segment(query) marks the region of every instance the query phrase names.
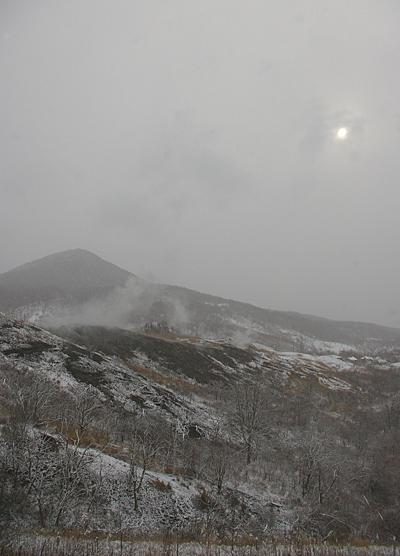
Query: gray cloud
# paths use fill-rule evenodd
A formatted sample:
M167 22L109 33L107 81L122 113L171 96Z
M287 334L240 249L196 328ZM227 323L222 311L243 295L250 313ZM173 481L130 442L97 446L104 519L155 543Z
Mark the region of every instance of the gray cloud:
M398 156L400 77L398 71L400 5L395 0L321 2L317 0L268 2L155 0L140 3L123 0L52 1L2 0L0 11L0 271L51 252L77 246L91 250L138 274L268 306L342 318L372 320L400 325L397 295L400 267L397 255L400 160ZM334 130L345 125L352 130L346 142L335 142Z

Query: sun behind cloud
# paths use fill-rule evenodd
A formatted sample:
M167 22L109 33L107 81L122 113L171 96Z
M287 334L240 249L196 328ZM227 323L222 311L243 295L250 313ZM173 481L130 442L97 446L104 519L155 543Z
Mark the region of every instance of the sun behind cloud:
M341 127L337 129L336 133L336 137L337 139L342 141L347 139L349 134L349 129L346 127Z

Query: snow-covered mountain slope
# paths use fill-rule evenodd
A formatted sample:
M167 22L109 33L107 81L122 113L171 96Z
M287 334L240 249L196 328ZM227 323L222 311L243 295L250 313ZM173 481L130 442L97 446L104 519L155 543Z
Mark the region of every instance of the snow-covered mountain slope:
M89 384L101 397L131 413L146 407L167 419L179 419L189 424L196 424L205 429L212 416L212 409L202 400L203 388L218 384L230 387L237 383L265 382L278 386L290 382L291 378L307 377L327 388L349 390L354 387L343 374L343 369L349 370L353 368L353 362L336 356L328 357L309 356L293 353L283 353L252 347L244 349L222 342L181 337L165 338L142 334L120 329L110 329L99 327L62 328L57 332L65 337L51 333L31 324L13 320L0 315L0 363L11 363L16 368L29 368L69 391Z
M294 353L282 353L253 346L241 348L223 341L203 340L199 338L175 336L163 337L143 334L121 329L108 329L99 327L58 328L57 333L76 343L85 345L92 349L123 360L133 368L137 368L137 362L156 370L166 376L173 377L177 383L181 380L204 386L219 384L228 388L237 383L252 383L257 382L270 383L276 386L290 382L291 377L305 377L329 388L349 390L353 387L336 371L345 369L349 370L353 368L353 362L336 356L313 356Z
M120 361L139 373L150 376L152 371L158 373L154 380L169 383L173 390L195 393L197 399L207 398L207 393L215 388L230 389L238 385L256 385L269 391L270 401L274 405L287 401L292 396L303 392L306 397L312 391L317 392L321 399L329 398L331 392L345 393L352 398L376 398L376 383L385 372L387 379L397 372L399 356L392 353L385 359L384 354L374 357L355 352L329 355L314 355L295 352L282 352L253 344L241 348L225 341L182 336L171 333L167 336L139 333L130 330L95 326L65 327L56 330L57 334L76 344L84 345L89 349L106 355Z
M89 386L98 397L109 405L110 410L119 409L134 414L143 408L169 421L181 421L183 425L189 428L201 423L202 429L206 427L210 411L200 401L194 405L186 397L158 382L149 380L145 375L143 364L146 360L140 352L132 352L127 364L120 358L108 356L67 341L35 326L14 321L0 314L0 364L10 365L15 369L29 369L41 375L66 391L73 392Z
M238 384L257 384L269 390L271 406L277 406L290 400L291 395L309 396L311 391L317 392L321 399L329 399L329 392L341 392L351 399L376 396L376 381L383 372L387 376L397 371L400 358L394 351L374 357L355 351L328 355L304 354L292 351L282 352L255 343L242 348L226 341L174 334L143 333L125 329L94 326L61 327L50 332L28 322L17 321L2 315L0 319L0 363L10 363L17 368L30 368L70 391L88 386L94 389L102 400L131 414L146 410L170 423L178 423L190 434L207 435L218 416L216 409L208 400L214 388L231 388Z
M102 344L108 354L93 349L93 342L87 347L80 346L33 325L13 320L0 313L0 425L0 456L3 448L2 428L7 422L7 404L3 406L5 396L2 389L27 372L37 380L33 384L45 386L40 396L54 397L53 387L60 395L60 409L54 408L56 417L36 424L32 420L25 442L31 443L29 450L40 453L40 464L46 469L48 459L54 451L59 459L76 459L84 470L80 481L96 486L96 496L104 508L103 512L78 510L78 501L70 515L65 510L63 523L72 523L76 526L112 530L122 528L143 534L163 531L168 528L184 531L189 525L193 528L203 526L212 485L203 479L192 477L190 472L157 470L161 463L146 469L135 463L135 473L142 476L138 509L133 511L133 499L129 479L131 471L130 454L125 445L112 442L99 443L93 429L101 438L102 424L93 422L89 446L86 434L71 433L63 418L62 395L78 398L90 392L91 400L97 398L109 423L119 414L125 426L137 420L145 426L152 417L160 430L166 424L180 438L207 442L221 416L208 399L208 394L198 386L204 380L226 380L227 374L235 371L238 377L245 372L251 372L255 357L238 353L229 346L181 344L185 348L183 360L176 342L172 349L177 351L177 359L173 361L172 352L168 358L169 341L152 356L147 349L154 338L130 334L125 331L100 329L85 330L86 337L104 338ZM213 504L213 519L223 522L240 500L241 522L260 531L264 527L273 497L268 490L258 496L226 484L225 495ZM197 359L198 382L189 375L189 366L180 366L188 358ZM20 526L34 525L36 517L19 509ZM44 487L40 504L53 508L57 503ZM43 522L54 525L54 516L50 513ZM119 337L118 355L110 347ZM25 454L22 465L31 465ZM166 440L162 436L153 444L158 451L157 442ZM14 399L8 399L8 403L19 403ZM179 366L172 370L172 361ZM37 387L31 395L37 396Z
M350 355L309 355L293 352L280 352L254 345L243 349L226 342L174 335L163 337L116 328L90 327L61 328L57 330L57 335L31 324L14 320L0 314L0 364L11 364L13 368L29 368L70 392L89 385L109 405L133 414L144 409L170 422L181 422L183 427L206 435L217 416L216 409L207 399L214 388L231 388L238 384L256 384L270 390L271 403L276 404L291 394L316 389L322 397L329 395L329 391L347 392L356 397L374 393L375 385L372 374L380 369L384 372L397 371L397 358L390 362L385 359ZM370 383L365 377L371 372ZM360 384L360 375L365 383Z
M308 315L264 309L248 304L216 297L180 287L148 283L86 251L77 249L52 255L17 268L0 276L0 310L7 311L15 317L48 326L68 324L83 324L139 328L150 322L165 322L184 333L206 337L231 339L237 344L257 343L280 350L327 354L361 349L369 354L378 349L400 346L400 330L366 323L340 322Z
M293 530L299 519L306 520L304 487L299 478L310 455L323 465L330 483L340 470L340 493L347 492L346 465L352 466L360 427L366 416L379 422L396 409L392 399L399 377L398 360L392 351L391 360L358 354L314 355L272 350L256 345L240 348L224 341L176 335L144 334L124 329L87 326L64 328L51 332L0 314L0 462L8 464L15 456L14 446L18 440L24 448L12 469L19 481L23 504L12 508L12 517L0 505L0 517L21 527L35 527L40 519L48 527L71 527L104 531L159 532L173 527L182 532L188 527L202 535L212 519L213 530L230 531L231 522L238 530L262 535L269 530L278 535ZM58 466L67 474L74 469L77 461L82 468L79 482L74 487L74 498L59 509L58 490L66 497L72 487L59 472L40 490L40 503L49 508L45 517L40 517L39 504L26 484L32 478L32 464L40 477L47 477L51 469ZM246 462L242 436L236 420L245 406L250 410L252 401L256 403L259 422L251 445L259 451L253 462ZM132 490L144 470L138 508L134 510ZM85 426L85 420L92 410L100 413ZM150 450L153 455L147 462L142 456ZM3 449L8 449L7 460L1 459ZM58 509L62 512L62 519L55 521ZM345 456L332 450L345 450Z

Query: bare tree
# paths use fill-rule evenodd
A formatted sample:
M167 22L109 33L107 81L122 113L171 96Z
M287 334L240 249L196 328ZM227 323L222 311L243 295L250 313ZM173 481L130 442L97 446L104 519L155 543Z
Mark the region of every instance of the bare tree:
M251 462L255 455L258 441L263 429L263 398L258 387L251 385L240 385L234 389L233 393L234 397L233 403L234 403L232 419L232 425L235 432L238 436L245 452L247 465Z
M11 419L27 424L38 425L43 425L51 410L54 394L54 389L50 383L44 377L40 377L31 372L11 367L3 367L1 370L4 377L0 384L0 401L7 409Z
M134 510L138 512L139 506L139 498L142 490L144 478L149 467L154 460L161 447L160 439L154 430L150 428L146 428L143 430L136 429L133 433L130 443L130 452L129 471L127 479L127 487L133 496L134 504Z
M209 466L211 473L211 480L216 486L218 494L221 494L226 476L230 467L230 455L226 446L222 444L212 446L209 462Z
M85 433L95 421L98 417L99 411L102 406L96 394L88 387L87 387L82 394L79 394L73 409L74 412L73 419L78 430L79 436Z

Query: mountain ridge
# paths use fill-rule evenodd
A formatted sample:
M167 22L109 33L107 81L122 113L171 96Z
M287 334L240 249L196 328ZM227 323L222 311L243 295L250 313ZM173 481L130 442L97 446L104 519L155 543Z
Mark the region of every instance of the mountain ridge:
M400 329L369 323L353 321L340 321L296 312L262 308L252 304L203 293L184 287L146 282L130 272L84 249L73 249L49 255L22 265L0 275L0 310L11 313L15 316L45 324L47 319L57 315L57 323L115 325L140 328L150 322L164 322L185 333L206 336L230 338L237 342L258 343L279 349L315 350L330 351L351 350L355 345L368 344L368 349L385 346L400 346ZM315 347L319 342L335 344ZM107 322L107 316L113 312L112 322Z

